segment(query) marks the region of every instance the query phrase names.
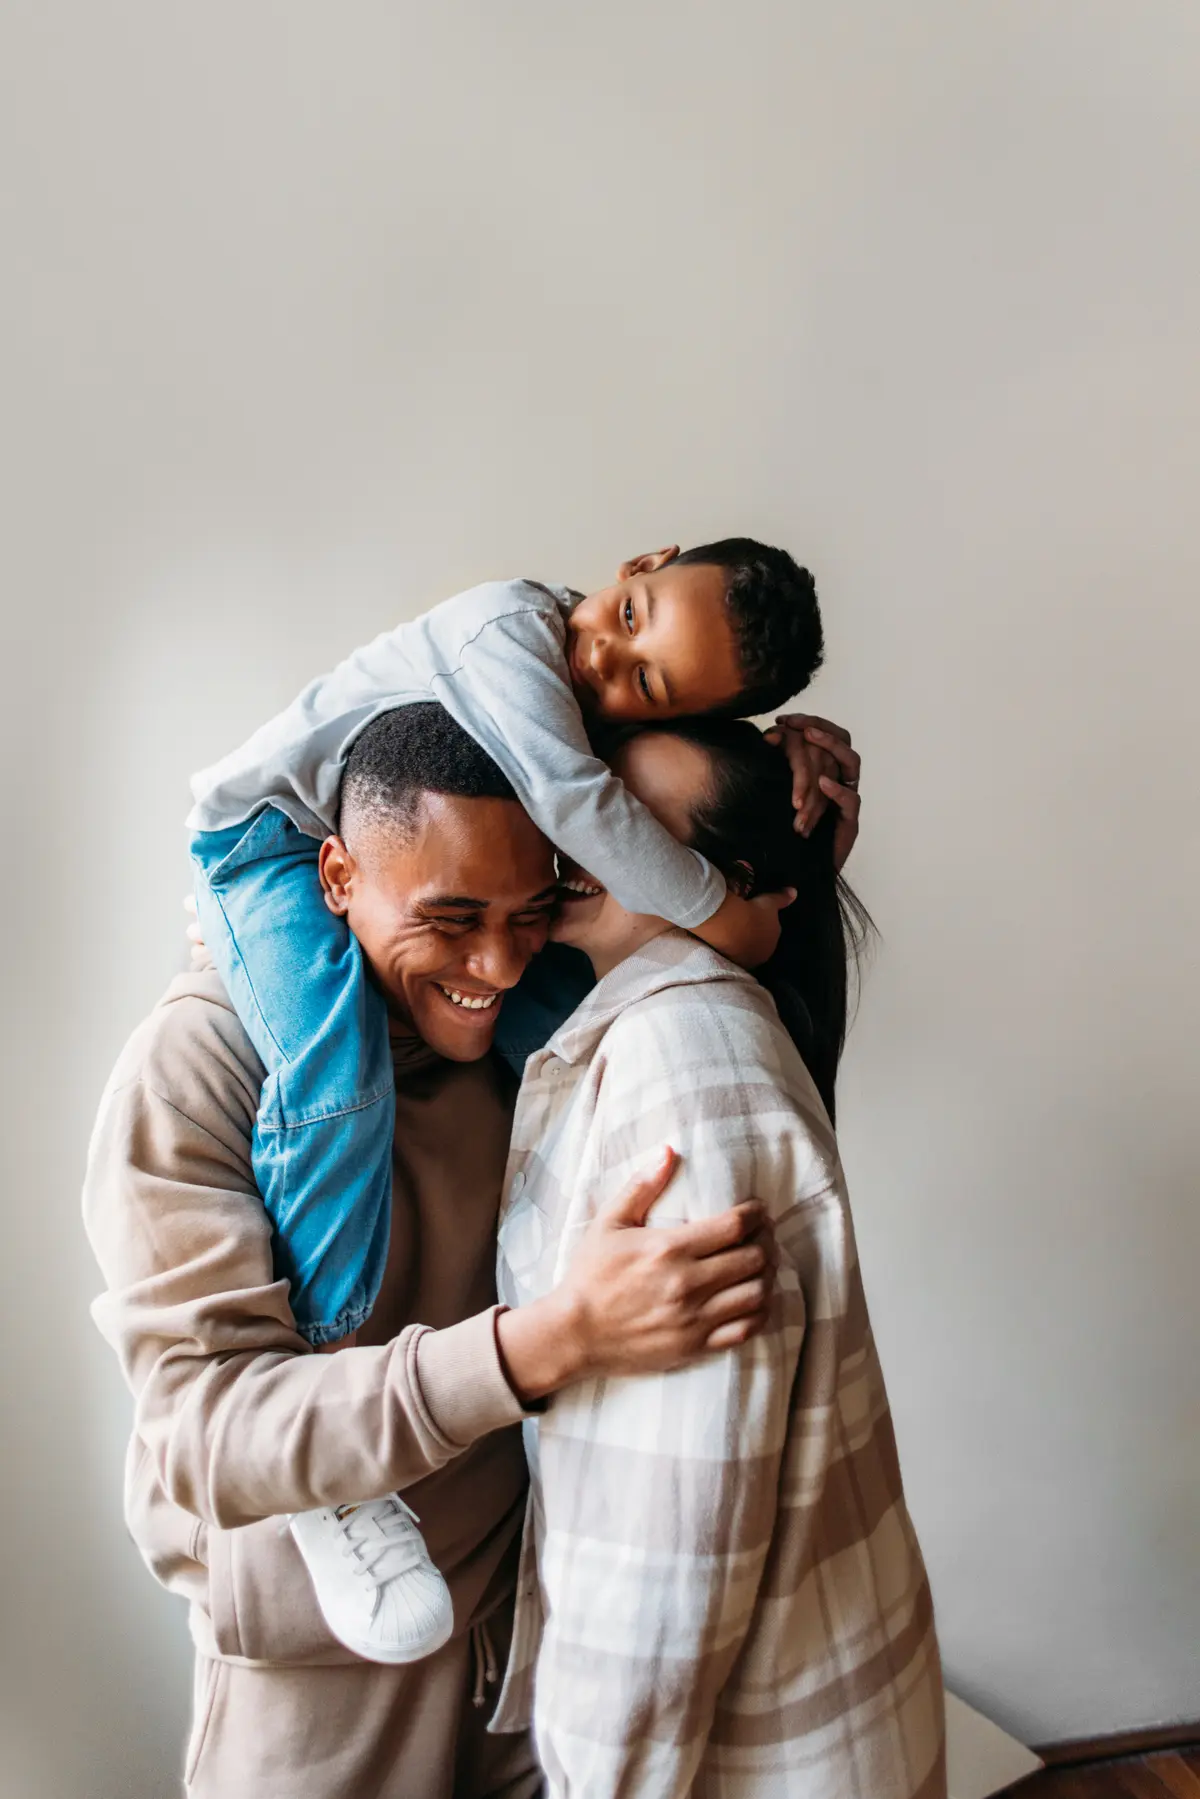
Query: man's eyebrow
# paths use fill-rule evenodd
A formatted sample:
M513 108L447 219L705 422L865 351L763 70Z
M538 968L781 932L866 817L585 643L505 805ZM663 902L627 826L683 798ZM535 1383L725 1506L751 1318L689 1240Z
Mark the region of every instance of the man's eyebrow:
M557 899L558 893L558 883L554 882L527 900L527 905L535 905L547 900Z

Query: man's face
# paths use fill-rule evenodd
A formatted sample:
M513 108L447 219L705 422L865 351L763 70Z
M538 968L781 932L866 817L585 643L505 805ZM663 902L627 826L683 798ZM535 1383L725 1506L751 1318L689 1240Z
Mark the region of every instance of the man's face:
M651 722L712 711L737 698L743 684L726 602L727 573L719 567L703 564L676 565L674 548L643 555L621 566L616 584L588 596L575 607L567 626L567 660L573 688L584 714L616 722Z
M393 1010L429 1047L452 1061L472 1061L484 1055L492 1043L503 994L517 982L534 954L545 944L557 893L552 848L516 800L456 798L427 792L410 831L372 825L350 830L351 844L332 836L321 847L320 872L330 910L345 916Z

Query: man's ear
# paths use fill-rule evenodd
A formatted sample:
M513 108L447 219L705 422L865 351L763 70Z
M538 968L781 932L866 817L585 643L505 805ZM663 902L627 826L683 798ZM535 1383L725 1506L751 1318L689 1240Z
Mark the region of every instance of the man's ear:
M652 552L645 553L623 563L618 570L618 580L625 581L637 575L655 572L677 558L680 552L679 545L675 544Z
M348 911L357 870L356 861L339 835L331 835L322 842L318 858L318 870L327 908L337 916L344 916Z

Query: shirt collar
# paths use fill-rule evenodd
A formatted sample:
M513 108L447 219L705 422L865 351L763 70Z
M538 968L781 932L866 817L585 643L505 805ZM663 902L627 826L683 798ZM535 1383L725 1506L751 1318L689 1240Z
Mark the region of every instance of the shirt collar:
M542 1053L572 1064L590 1057L613 1022L631 1004L669 988L719 983L753 983L755 978L697 939L682 930L672 930L651 940L607 973L587 995L562 1027L550 1039Z

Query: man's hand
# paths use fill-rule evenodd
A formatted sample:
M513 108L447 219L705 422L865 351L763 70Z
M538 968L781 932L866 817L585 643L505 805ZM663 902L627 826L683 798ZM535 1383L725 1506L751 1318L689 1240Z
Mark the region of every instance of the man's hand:
M793 777L792 803L796 813L795 829L807 838L830 802L836 806L839 816L834 836L834 866L840 873L858 836L861 801L858 789L862 760L852 745L850 734L844 728L814 715L780 715L774 728L765 733L769 742L780 744L788 758Z
M500 1316L497 1328L499 1345L513 1387L528 1403L585 1376L642 1374L672 1370L704 1353L740 1345L764 1328L773 1292L776 1257L773 1233L762 1207L753 1200L696 1223L658 1229L644 1229L648 1213L680 1163L677 1153L668 1149L653 1170L636 1180L591 1222L563 1282L543 1299Z

